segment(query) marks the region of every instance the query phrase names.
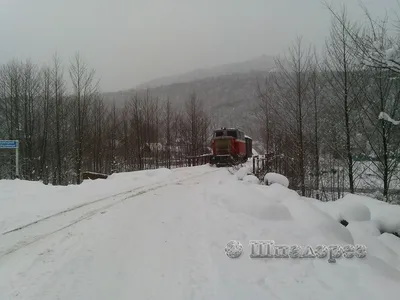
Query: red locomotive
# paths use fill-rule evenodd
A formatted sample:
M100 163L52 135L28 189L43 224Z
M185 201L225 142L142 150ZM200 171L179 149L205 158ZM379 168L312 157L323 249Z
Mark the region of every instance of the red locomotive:
M252 139L244 134L241 130L234 128L222 128L220 129L214 130L212 141L212 155L211 162L212 164L223 165L236 164L246 162L248 158L252 157Z

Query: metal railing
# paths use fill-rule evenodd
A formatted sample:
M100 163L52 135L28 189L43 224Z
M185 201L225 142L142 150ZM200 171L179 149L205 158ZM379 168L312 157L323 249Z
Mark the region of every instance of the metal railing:
M262 155L257 155L253 156L252 161L252 173L257 177L262 180L265 175L265 174L269 172L271 166L270 163L274 156L274 153L268 153L270 154Z
M211 160L212 154L202 154L204 155L194 156L190 156L186 157L188 164L188 166L195 166L207 164L211 162Z

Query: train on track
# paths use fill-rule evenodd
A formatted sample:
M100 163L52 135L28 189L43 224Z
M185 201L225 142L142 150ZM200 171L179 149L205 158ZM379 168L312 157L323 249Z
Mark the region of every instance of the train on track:
M235 128L223 128L214 130L211 145L212 150L211 163L217 166L224 166L235 165L246 162L250 158L252 157L252 140L249 136L245 135L243 131L239 129Z

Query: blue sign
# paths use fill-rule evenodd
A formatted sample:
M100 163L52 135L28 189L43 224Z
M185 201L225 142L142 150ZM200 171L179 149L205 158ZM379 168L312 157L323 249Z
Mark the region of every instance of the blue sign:
M0 149L18 149L19 145L19 141L17 140L0 140Z

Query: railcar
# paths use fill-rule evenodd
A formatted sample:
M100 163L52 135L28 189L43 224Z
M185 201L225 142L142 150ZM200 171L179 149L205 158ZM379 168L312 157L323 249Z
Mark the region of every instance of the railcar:
M218 166L227 165L234 165L245 162L252 156L252 140L249 136L245 135L243 131L239 129L235 128L222 128L214 130L211 144L212 152L211 163Z

